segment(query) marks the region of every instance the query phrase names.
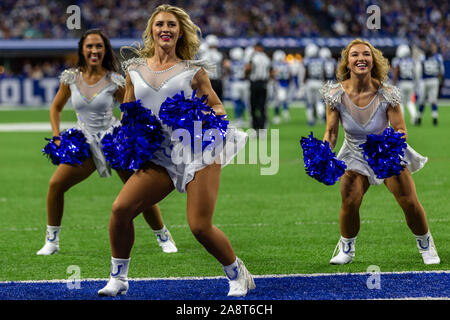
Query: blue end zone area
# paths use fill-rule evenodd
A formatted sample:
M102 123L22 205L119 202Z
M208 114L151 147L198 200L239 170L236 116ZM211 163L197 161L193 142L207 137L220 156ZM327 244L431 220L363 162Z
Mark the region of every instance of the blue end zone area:
M255 277L256 289L243 298L230 298L226 296L228 289L228 284L226 278L202 279L129 280L130 287L127 295L115 297L98 297L96 292L106 284L106 280L80 280L78 289L69 289L67 282L6 282L0 283L0 300L148 300L296 300L344 300L367 299L425 299L429 298L450 299L450 271L442 272L413 272L391 273L316 275L271 276Z

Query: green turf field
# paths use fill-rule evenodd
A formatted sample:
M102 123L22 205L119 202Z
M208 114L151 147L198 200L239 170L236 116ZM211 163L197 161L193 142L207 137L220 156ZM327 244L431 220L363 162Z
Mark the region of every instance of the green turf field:
M311 130L319 137L323 137L324 125L318 125L312 128L307 126L303 109L291 109L291 123L270 127L279 130L279 169L277 174L262 176L259 169L268 165L247 164L231 165L223 169L220 191L213 222L228 235L235 250L253 274L329 273L340 272L366 272L370 265L378 265L381 271L448 270L450 266L450 206L448 202L450 194L450 107L441 107L438 127L432 127L429 108L426 113L421 127L409 126L409 143L415 150L429 158L427 165L413 176L419 197L428 215L429 223L442 263L436 266L425 266L416 247L415 239L405 223L402 211L384 185L369 188L361 209L361 227L356 246L356 257L352 264L343 266L328 265L339 236L339 216L340 200L339 185L326 186L305 175L299 142L300 136L307 136ZM108 179L101 179L96 172L88 179L70 190L66 195L66 203L60 239L60 254L45 257L34 254L44 245L46 218L46 200L47 184L55 168L40 152L51 132L0 132L0 264L0 281L13 280L68 279L67 268L71 265L79 265L82 278L105 278L109 277L110 257L108 226L111 205L121 188L121 182L116 175ZM223 276L223 272L218 262L206 252L194 238L187 225L185 214L186 196L175 191L160 204L165 222L177 243L179 252L175 254L163 254L141 215L135 220L136 238L130 266L129 277ZM0 111L0 123L48 121L48 110L27 111ZM71 109L63 112L62 121L75 121L75 115ZM341 127L337 151L342 142L343 132Z

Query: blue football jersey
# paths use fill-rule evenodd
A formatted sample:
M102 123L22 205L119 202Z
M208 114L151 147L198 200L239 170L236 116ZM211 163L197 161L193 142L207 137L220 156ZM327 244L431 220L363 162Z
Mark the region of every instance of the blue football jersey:
M443 60L441 55L437 54L434 55L426 58L422 61L422 77L425 78L434 78L439 76L443 71Z
M337 66L335 59L328 59L324 61L325 80L334 80L335 78L335 74Z
M415 62L413 58L409 57L399 58L397 57L393 59L392 64L393 67L398 67L399 69L398 80L414 80L415 76Z
M307 72L307 76L306 80L310 79L321 80L322 82L324 75L324 60L321 58L304 58L303 60L303 64Z
M286 62L280 62L276 61L272 63L272 67L275 73L275 78L282 87L288 87L289 83L290 75L290 68L288 63Z
M244 60L232 60L230 64L230 81L234 81L243 80L245 76L245 66L246 64Z

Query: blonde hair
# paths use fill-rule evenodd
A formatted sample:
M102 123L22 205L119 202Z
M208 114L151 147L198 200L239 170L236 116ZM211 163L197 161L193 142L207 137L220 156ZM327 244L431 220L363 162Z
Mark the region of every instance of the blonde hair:
M371 51L373 59L373 67L371 73L372 77L382 82L386 80L388 76L388 73L390 68L388 59L384 57L382 52L374 47L367 41L358 38L350 42L341 52L341 60L337 68L336 77L338 81L343 81L350 78L350 70L347 68L348 64L348 55L351 47L357 44L363 44L369 47Z
M152 32L152 26L157 15L162 12L167 12L173 14L177 19L180 25L180 32L181 38L178 39L176 46L176 55L183 60L193 60L200 46L201 30L191 19L189 15L182 9L178 7L165 4L157 7L147 22L147 26L142 35L143 47L138 43L137 45L137 49L129 46L121 47L121 55L122 53L122 49L127 48L131 50L141 57L145 58L152 57L155 53L155 47Z

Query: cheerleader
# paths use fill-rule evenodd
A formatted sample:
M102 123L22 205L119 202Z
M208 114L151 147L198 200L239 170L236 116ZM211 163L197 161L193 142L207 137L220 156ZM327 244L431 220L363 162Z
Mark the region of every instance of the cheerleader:
M44 246L36 253L43 256L59 253L59 239L64 206L64 194L72 187L86 179L97 169L100 177L111 177L111 169L102 151L102 138L116 126L121 124L113 115L114 99L122 103L125 87L125 79L117 73L119 64L106 35L100 29L92 29L85 32L79 41L78 48L78 60L77 67L63 71L60 78L60 87L50 108L50 119L53 136L51 143L57 149L61 143L60 121L61 113L66 103L70 98L77 114L78 126L88 143L87 158L79 164L60 163L50 180L47 197L47 233ZM164 252L176 252L177 249L170 233L164 225L159 208L155 203L154 205L142 208L145 219L155 233L158 242ZM126 170L116 170L124 184L132 174Z
M417 196L411 173L420 170L428 160L416 152L409 145L405 151L404 159L407 163L406 167L402 170L399 176L394 176L384 179L379 179L365 160L359 146L366 142L367 134L381 134L390 124L395 131L405 134L403 138L407 139L407 132L404 119L399 105L401 101L399 90L395 87L385 82L390 67L380 51L374 48L369 42L355 39L341 52L341 61L338 67L337 74L338 83L328 83L321 89L326 102L327 126L323 140L328 142L331 149L335 147L338 135L339 119L345 131L345 139L337 158L346 162L347 169L342 177L340 186L342 201L340 213L340 228L341 236L335 251L339 253L330 260L330 264L346 264L352 262L355 255L355 244L360 225L359 209L364 196L370 185L377 185L383 182L396 199L404 212L407 224L415 236L417 242L417 246L425 264L436 264L440 262L427 222L426 214Z
M130 177L114 202L110 221L111 265L110 279L106 286L98 292L99 295L114 296L118 294L126 294L129 286L127 278L131 251L134 240L133 220L143 208L158 203L175 189L187 193L187 222L194 236L221 264L229 281L229 296L242 296L255 287L253 278L240 259L236 255L226 235L211 223L218 193L221 167L229 162L239 150L245 146L247 134L228 128L224 150L233 148L234 152L229 152L217 163L208 164L202 161L175 163L170 151L183 144L172 139L169 126L162 125L162 131L166 139L159 150L155 152L152 159ZM144 47L137 49L138 57L124 62L123 66L126 71L126 91L124 101L129 102L139 100L156 115L160 115L160 107L167 97L172 97L181 91L189 98L195 89L198 96L207 95L208 105L219 115L225 115L225 110L221 101L213 90L206 71L204 62L193 60L200 44L198 34L201 30L192 22L185 10L169 5L160 5L152 14L143 35Z

